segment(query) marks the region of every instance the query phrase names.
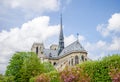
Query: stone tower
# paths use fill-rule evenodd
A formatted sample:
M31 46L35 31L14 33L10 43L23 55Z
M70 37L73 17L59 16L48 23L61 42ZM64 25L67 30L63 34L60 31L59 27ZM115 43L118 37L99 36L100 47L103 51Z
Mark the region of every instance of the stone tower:
M43 43L34 43L32 46L31 51L37 53L35 54L39 55L43 54L44 47Z
M59 40L59 44L58 55L61 53L64 48L64 38L63 34L62 21L62 15L61 13L60 24L60 31Z

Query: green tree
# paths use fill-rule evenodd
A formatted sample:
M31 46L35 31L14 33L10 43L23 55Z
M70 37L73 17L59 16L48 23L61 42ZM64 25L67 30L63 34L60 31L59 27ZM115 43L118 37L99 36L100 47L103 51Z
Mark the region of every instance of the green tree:
M17 52L19 53L15 53L12 57L10 61L8 67L7 65L7 69L5 75L8 76L14 76L14 81L16 82L20 82L20 81L24 82L28 82L29 78L30 78L39 74L43 72L44 72L44 68L43 64L40 63L40 60L35 53L31 52Z
M14 76L5 76L1 74L0 75L0 82L13 82L14 80Z
M33 82L37 82L35 81L40 82L50 82L48 81L53 82L59 82L59 74L52 64L48 63L50 62L45 62L43 63L42 64L44 69L43 70L44 73L38 75L38 76L33 77L28 81Z
M40 61L40 60L37 56L36 54L31 54L29 57L24 60L22 67L20 71L21 77L20 81L23 82L28 82L30 78L34 77L44 72L44 66Z
M92 61L85 62L81 64L80 63L80 68L84 70L84 72L88 74L90 76L91 80L91 82L112 82L112 80L113 79L119 79L119 75L118 77L119 73L120 65L120 54L113 54L113 55L105 57L100 60ZM118 81L113 81L113 82L117 82Z
M14 76L4 76L4 80L1 82L14 82Z
M1 73L0 75L0 82L2 82L4 79L4 77Z
M13 79L17 81L18 78L20 78L20 70L22 67L23 63L25 59L26 58L30 55L29 54L28 52L17 52L19 53L15 53L10 60L9 65L8 64L7 69L5 75L8 76L14 76L15 78Z
M53 71L57 71L54 67L53 65L48 62L45 62L43 63L44 67L44 72L47 73Z

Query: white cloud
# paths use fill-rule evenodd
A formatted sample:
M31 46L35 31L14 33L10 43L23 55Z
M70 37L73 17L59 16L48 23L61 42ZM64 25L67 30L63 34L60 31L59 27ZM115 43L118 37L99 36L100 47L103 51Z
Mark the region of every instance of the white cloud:
M115 50L120 51L120 37L114 37L111 44L109 45L108 50L114 51Z
M93 60L99 59L108 54L105 53L107 49L107 45L106 42L105 42L101 40L97 41L96 43L92 43L88 42L86 43L85 48L88 52L88 57Z
M105 37L109 35L109 30L107 29L105 24L101 24L97 26L97 31L98 31Z
M102 50L106 50L107 48L106 47L107 45L105 41L100 40L95 43L86 42L88 43L86 43L85 48L90 51Z
M105 49L107 44L106 43L105 41L99 40L96 44L97 49L98 48Z
M65 35L65 41L64 39L65 43L65 46L67 46L77 40L77 38L72 34L66 37ZM79 41L84 41L85 39L85 37L81 35L78 36Z
M84 41L85 39L86 38L82 35L79 35L78 37L79 41Z
M107 24L101 24L97 26L97 31L99 31L103 36L107 37L109 35L110 36L111 34L111 37L109 37L111 40L111 42L105 41L99 41L95 43L90 43L86 46L89 50L90 52L94 52L94 50L97 51L102 54L105 53L103 54L108 53L106 55L110 54L112 52L116 53L120 53L120 35L119 37L120 31L120 13L116 13L112 15L110 19L109 19ZM90 46L94 46L91 48L90 50ZM100 54L99 56L101 56Z
M0 0L0 4L1 2L4 6L12 8L22 8L23 10L27 10L40 12L49 11L55 11L59 9L59 5L60 1L58 0L46 0L48 1L44 0Z
M99 31L103 36L107 36L112 33L119 33L120 31L120 13L116 13L114 14L113 14L111 18L108 20L108 24L101 24L97 26L97 31Z
M115 13L115 15L114 13L110 19L109 19L108 23L108 27L107 28L111 31L120 32L120 13Z
M4 29L1 33L0 31L0 73L3 73L1 72L5 71L5 69L1 69L2 65L1 64L4 64L4 68L6 64L7 65L9 59L14 52L19 51L29 51L31 47L34 42L43 42L49 38L50 38L58 34L59 29L59 25L49 25L49 17L47 16L42 16L40 17L34 18L33 20L29 21L28 22L23 24L21 27L22 28L16 28L18 27L10 29L10 31L5 31Z
M65 41L64 39L65 43L65 46L67 46L76 40L75 36L72 34L71 35L67 37L65 35Z
M101 40L98 41L93 43L87 42L85 46L85 48L88 52L88 56L92 59L98 59L102 57L106 56L111 53L113 52L116 53L120 53L120 37L116 37L112 38L112 41L110 42L105 41Z

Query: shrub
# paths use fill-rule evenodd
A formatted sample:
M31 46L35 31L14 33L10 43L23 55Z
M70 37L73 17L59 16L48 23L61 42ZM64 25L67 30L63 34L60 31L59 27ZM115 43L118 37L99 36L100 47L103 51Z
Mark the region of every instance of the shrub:
M110 72L109 73L110 77L111 75L112 82L120 82L120 68L112 68Z
M87 74L83 73L83 70L79 67L71 67L73 68L68 67L70 68L66 67L67 68L60 73L61 79L63 82L89 82L90 80L89 76Z
M5 76L1 74L0 75L0 82L14 82L14 76Z
M47 73L52 71L56 71L56 70L53 65L48 62L44 62L43 64L44 68L44 73Z
M94 61L86 62L80 65L81 68L85 70L83 71L88 74L90 76L91 80L91 82L112 82L112 80L110 79L112 79L110 75L109 74L109 73L112 67L113 68L120 68L120 55L111 55L113 56L108 56L103 58L102 60Z
M4 81L7 82L14 82L14 76L5 76L5 77Z
M50 82L60 82L60 77L59 72L55 71L52 71L47 74L50 78Z
M44 73L34 78L31 78L30 82L60 82L59 73L56 71L52 71L48 73Z
M4 79L4 77L1 73L0 75L0 82L2 82Z
M49 77L45 74L42 74L36 78L35 81L36 82L50 82L50 81Z
M29 79L29 82L35 82L36 77L33 77Z
M101 61L106 67L113 68L120 68L120 55L118 54L113 54L112 56L108 56L104 57Z

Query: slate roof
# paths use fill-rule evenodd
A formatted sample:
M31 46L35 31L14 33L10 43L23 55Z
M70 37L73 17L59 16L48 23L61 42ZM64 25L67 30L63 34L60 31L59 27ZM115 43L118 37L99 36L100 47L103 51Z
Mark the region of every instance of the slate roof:
M58 55L58 50L56 50L44 49L44 53L47 58L52 59L58 59L67 55L70 53L75 52L86 52L87 54L87 52L82 46L79 42L78 40L76 41L64 48L62 52Z
M62 52L61 52L59 56L64 56L66 54L73 52L87 52L85 50L79 42L78 40L74 42L68 46L64 48Z
M43 50L45 56L49 58L50 57L58 57L58 50L45 49L44 48L44 52Z

